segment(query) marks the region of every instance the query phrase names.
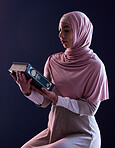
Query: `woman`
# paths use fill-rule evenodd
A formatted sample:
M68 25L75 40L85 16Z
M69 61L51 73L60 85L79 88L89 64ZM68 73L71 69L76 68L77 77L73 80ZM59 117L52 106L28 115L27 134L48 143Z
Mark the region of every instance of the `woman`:
M49 116L49 120L47 129L46 129L22 146L22 148L84 148L100 148L101 143L100 132L94 116L99 106L101 101L108 99L108 86L106 74L104 66L102 62L98 57L89 47L91 43L93 28L92 24L87 16L81 12L76 11L65 14L61 17L59 24L59 37L63 45L66 49L65 52L61 52L50 56L47 61L44 68L44 75L55 84L53 91L48 91L42 87L42 92L30 84L31 79L27 81L24 75L17 71L17 81L15 77L14 77L20 88L27 98L31 100L36 104L42 107L47 107L51 101L53 102Z

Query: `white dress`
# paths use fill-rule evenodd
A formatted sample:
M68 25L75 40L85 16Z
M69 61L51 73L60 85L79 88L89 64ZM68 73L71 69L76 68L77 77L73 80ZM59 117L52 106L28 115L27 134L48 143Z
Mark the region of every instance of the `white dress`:
M52 103L51 111L50 112L49 116L49 120L47 129L46 129L37 135L21 147L22 148L100 148L101 143L100 132L94 116L99 106L99 104L92 104L83 101L66 98L60 96L59 95L57 104ZM34 103L39 105L42 103L41 107L46 107L50 102L37 93L33 91L30 96L27 97L34 102Z

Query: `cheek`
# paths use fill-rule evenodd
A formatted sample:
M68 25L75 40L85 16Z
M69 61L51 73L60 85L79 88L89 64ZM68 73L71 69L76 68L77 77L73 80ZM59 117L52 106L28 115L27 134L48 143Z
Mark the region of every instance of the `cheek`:
M73 46L73 34L71 33L69 37L70 42Z

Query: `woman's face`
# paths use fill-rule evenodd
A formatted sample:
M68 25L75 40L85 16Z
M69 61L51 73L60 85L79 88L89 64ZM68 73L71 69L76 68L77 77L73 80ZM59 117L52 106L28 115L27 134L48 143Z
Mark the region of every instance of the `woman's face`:
M64 47L65 48L71 48L73 45L73 32L72 28L70 24L64 22L60 22L59 27L59 36L60 40Z

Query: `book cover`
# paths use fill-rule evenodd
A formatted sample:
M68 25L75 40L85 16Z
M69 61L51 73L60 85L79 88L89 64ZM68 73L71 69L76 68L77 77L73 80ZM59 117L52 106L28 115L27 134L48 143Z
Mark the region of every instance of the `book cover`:
M33 78L32 79L31 84L40 89L43 87L50 91L53 89L54 85L52 82L51 82L37 70L30 64L28 63L14 62L13 63L10 68L9 71L15 74L16 74L16 71L20 71L24 73L27 79Z

